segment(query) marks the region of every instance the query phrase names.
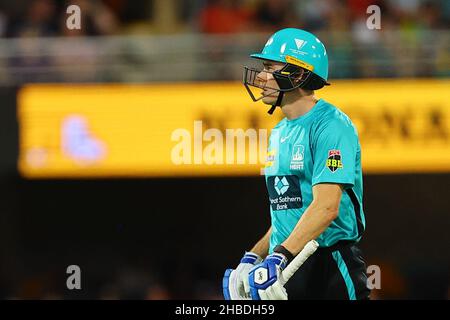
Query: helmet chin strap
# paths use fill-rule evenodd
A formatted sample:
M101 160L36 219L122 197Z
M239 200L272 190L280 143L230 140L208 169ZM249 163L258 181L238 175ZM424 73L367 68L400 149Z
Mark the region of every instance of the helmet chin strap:
M281 106L281 103L283 98L284 92L280 91L278 95L278 96L277 100L273 106L269 109L268 114L272 115L275 110L277 106Z

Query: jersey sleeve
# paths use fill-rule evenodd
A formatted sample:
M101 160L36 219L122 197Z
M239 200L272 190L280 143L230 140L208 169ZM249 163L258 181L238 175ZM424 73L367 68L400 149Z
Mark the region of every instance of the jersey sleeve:
M346 188L350 188L354 186L356 175L355 170L358 147L358 139L356 131L351 123L340 119L331 119L333 120L323 122L316 131L317 132L313 139L313 163L312 184L313 186L320 183L334 183L341 184Z

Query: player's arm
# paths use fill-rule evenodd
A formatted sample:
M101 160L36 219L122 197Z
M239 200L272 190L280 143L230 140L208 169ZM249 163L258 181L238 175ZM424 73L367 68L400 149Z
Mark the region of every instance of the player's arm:
M325 231L330 224L338 215L342 192L342 186L339 184L324 183L313 186L313 200L306 210L290 235L281 245L294 255L298 254L309 241L316 238Z

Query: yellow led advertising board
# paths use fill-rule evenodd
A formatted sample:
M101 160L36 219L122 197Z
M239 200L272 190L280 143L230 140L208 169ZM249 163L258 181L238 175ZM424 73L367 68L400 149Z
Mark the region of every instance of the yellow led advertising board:
M31 178L197 176L259 175L266 158L267 139L271 129L283 116L279 109L273 116L267 114L267 105L252 102L241 83L226 83L157 84L139 85L29 85L20 89L18 97L18 117L20 132L19 172L25 177ZM450 80L343 80L333 82L331 86L316 92L317 96L331 102L348 114L358 128L362 147L363 172L368 173L425 172L439 172L450 171L450 108L448 99Z

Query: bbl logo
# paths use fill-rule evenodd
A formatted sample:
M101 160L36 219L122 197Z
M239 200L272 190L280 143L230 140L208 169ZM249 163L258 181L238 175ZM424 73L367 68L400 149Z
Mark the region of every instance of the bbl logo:
M334 172L338 169L339 169L343 168L342 161L341 153L340 150L329 150L328 155L327 162L326 160L326 165L330 170L330 171Z

